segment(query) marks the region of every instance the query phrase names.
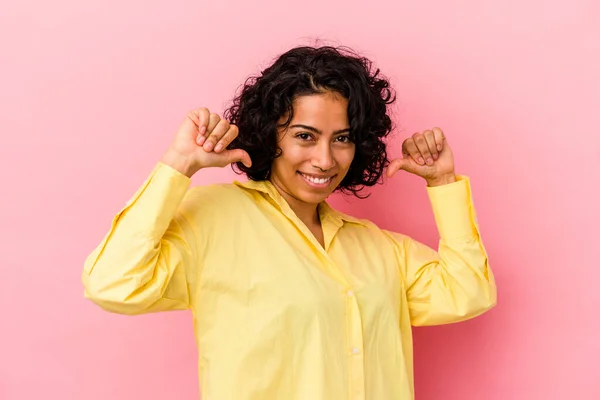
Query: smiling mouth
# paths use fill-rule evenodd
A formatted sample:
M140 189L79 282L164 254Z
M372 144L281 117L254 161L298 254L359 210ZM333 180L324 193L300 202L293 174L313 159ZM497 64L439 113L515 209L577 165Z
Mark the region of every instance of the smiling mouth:
M334 176L324 177L318 177L302 173L303 172L298 172L301 177L308 183L312 186L321 187L327 187L332 181L335 175Z

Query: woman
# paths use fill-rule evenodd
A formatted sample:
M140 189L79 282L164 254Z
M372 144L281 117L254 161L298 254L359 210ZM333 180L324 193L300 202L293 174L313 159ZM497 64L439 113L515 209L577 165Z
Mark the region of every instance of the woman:
M414 399L411 325L433 325L461 321L478 315L496 305L496 288L475 219L468 177L455 174L452 152L441 129L436 128L415 134L403 142L404 158L388 161L384 139L392 129L387 107L394 100L387 81L368 61L344 49L300 47L281 55L274 64L246 84L222 118L202 107L187 114L171 145L143 185L114 219L109 233L85 262L83 278L86 296L107 311L129 314L185 309L192 309L199 354L199 376L204 400L283 399L331 400L336 399ZM335 189L359 195L362 187L377 184L386 168L389 178L400 169L424 177L441 239L437 252L403 234L382 230L370 221L354 218L331 208L325 200ZM223 167L231 163L250 178L246 183L219 184L190 188L190 176L209 167Z

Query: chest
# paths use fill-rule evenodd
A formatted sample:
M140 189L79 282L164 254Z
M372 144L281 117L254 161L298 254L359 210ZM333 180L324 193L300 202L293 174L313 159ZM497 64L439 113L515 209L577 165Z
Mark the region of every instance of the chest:
M236 221L236 226L223 237L213 237L206 249L202 261L199 293L210 303L218 302L260 313L282 314L290 311L310 315L329 309L344 312L345 297L350 290L365 310L397 305L400 289L400 282L398 266L393 249L384 236L373 229L357 225L344 226L336 228L323 223L324 239L327 245L325 250L310 234L309 229L303 230L288 221L270 219L265 221L249 218Z

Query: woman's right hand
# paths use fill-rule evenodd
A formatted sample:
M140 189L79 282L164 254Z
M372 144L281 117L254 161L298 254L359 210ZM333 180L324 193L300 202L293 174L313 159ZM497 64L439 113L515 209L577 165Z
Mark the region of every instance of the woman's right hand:
M251 159L247 152L241 149L228 150L227 147L238 134L238 127L223 119L219 115L212 113L206 108L199 108L189 112L187 116L180 126L169 148L160 161L170 166L189 177L202 168L215 167L224 167L235 162L242 162L246 167L251 167Z

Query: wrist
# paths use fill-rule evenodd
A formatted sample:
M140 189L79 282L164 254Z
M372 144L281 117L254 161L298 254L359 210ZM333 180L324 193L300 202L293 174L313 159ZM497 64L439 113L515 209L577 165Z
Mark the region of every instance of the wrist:
M427 186L431 187L440 186L456 182L457 181L455 173L450 173L441 176L430 179L427 179Z
M198 169L193 167L192 162L189 158L184 156L172 149L170 149L165 152L160 160L162 163L176 170L182 174L190 178L196 173Z

